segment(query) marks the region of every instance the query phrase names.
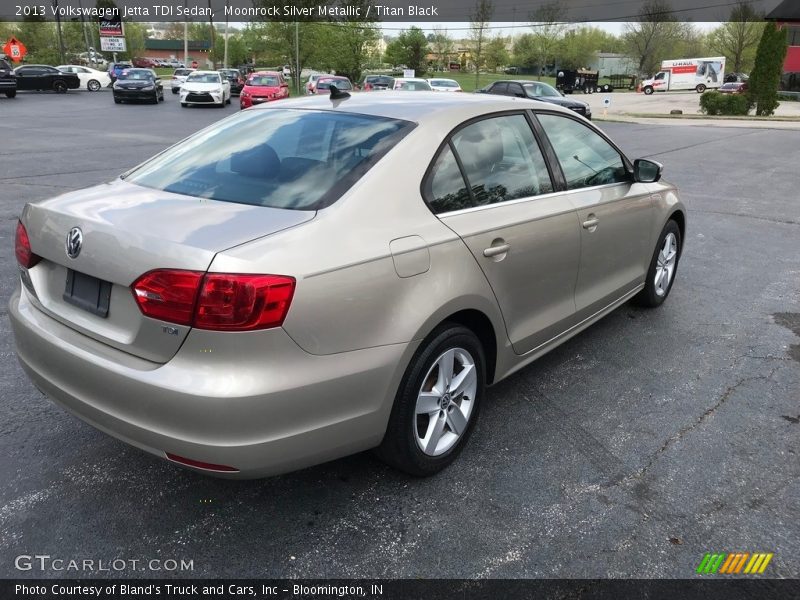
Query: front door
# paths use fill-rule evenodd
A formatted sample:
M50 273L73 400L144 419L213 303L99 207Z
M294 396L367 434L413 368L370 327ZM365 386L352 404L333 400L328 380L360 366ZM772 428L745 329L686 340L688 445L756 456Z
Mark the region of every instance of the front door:
M650 239L655 217L655 210L647 184L635 183L624 159L615 147L596 131L578 117L551 113L539 113L537 117L558 159L567 187L567 195L577 212L580 225L581 245L581 263L575 293L575 300L579 321L589 317L638 287L644 280L653 250Z

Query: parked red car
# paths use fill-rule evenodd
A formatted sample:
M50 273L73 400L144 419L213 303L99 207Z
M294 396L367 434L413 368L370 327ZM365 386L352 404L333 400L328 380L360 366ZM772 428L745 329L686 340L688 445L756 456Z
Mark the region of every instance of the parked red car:
M152 60L148 58L137 57L132 59L132 63L134 67L139 68L156 68L156 63Z
M289 97L289 88L282 74L275 71L261 71L250 74L245 82L240 94L240 106L242 110L257 104L283 99Z
M314 94L330 94L330 85L334 85L341 91L353 91L353 86L351 82L347 77L341 76L325 76L319 78L314 84L311 93Z

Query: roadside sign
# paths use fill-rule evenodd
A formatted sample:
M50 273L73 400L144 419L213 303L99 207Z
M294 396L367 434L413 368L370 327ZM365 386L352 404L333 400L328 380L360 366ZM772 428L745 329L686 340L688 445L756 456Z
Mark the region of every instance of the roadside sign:
M124 37L123 23L119 17L116 17L112 19L101 19L99 22L99 33L101 37L105 36L112 37Z
M111 37L105 36L100 38L101 46L101 51L112 52L126 52L126 41L124 37Z
M413 69L404 69L403 72L403 77L406 78L414 78L415 76L415 70Z
M3 52L14 62L19 62L23 59L27 52L26 46L12 36L3 47Z

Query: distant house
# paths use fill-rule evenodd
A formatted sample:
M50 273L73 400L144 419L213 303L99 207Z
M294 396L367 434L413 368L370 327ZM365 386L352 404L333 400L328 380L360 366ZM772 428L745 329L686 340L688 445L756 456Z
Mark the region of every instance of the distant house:
M167 59L176 58L182 61L184 53L184 42L182 39L178 40L166 39L154 39L149 38L145 40L144 56L151 58ZM200 41L190 40L188 44L189 58L200 62L209 59L210 43L205 40Z
M784 1L766 16L766 20L775 22L778 27L787 32L789 46L786 58L784 64L784 73L800 73L800 0L782 0Z

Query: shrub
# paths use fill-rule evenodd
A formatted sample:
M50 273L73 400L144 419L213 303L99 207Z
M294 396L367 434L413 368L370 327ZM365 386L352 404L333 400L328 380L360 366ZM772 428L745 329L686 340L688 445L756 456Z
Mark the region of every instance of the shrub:
M743 94L722 94L716 91L709 91L702 94L700 101L700 106L703 113L710 115L739 115L746 116L752 107L747 96Z

